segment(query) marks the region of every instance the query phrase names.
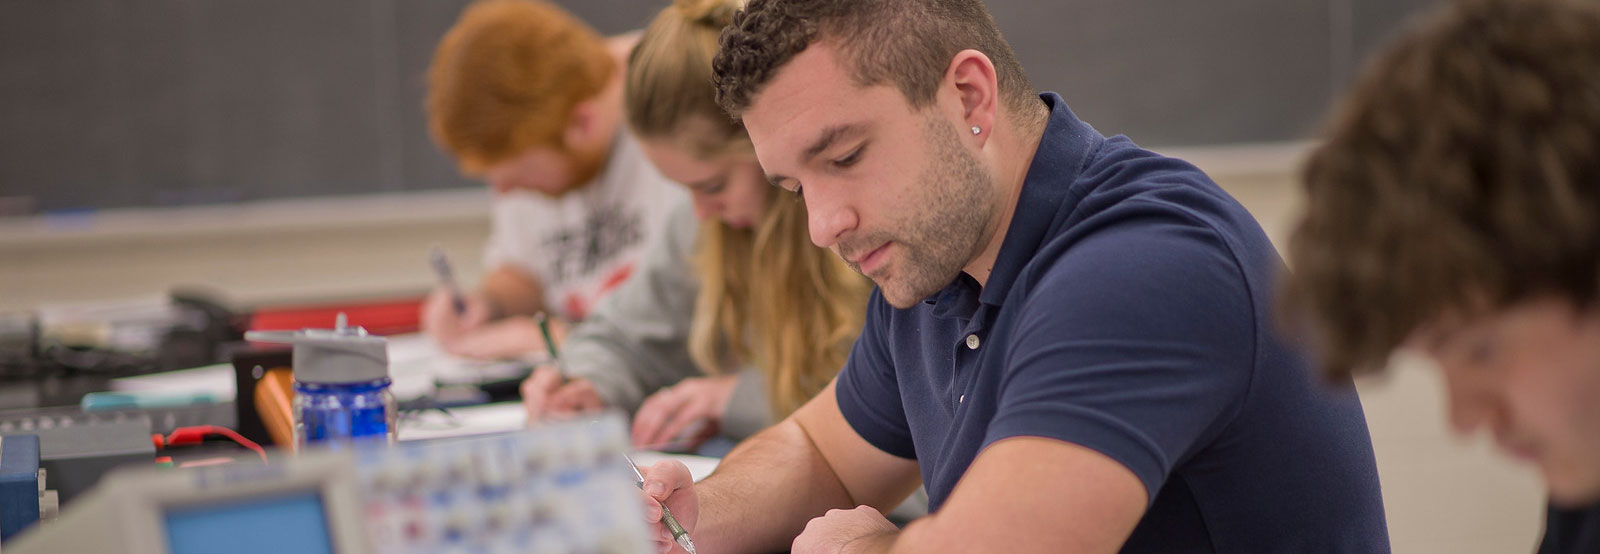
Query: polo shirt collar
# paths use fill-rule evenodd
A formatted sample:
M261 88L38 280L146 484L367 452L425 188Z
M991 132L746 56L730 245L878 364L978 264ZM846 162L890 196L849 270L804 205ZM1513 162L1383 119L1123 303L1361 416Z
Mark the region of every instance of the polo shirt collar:
M1088 157L1106 139L1092 127L1075 116L1057 93L1045 92L1039 95L1051 113L1023 184L1016 207L988 282L975 300L971 290L977 287L976 281L964 272L942 290L923 301L935 307L935 315L941 317L970 316L979 303L1001 306L1017 277L1046 239L1057 231L1052 224Z
M1011 220L988 281L979 298L982 303L998 306L1002 304L1019 274L1042 246L1046 239L1060 231L1053 224L1088 158L1105 138L1075 116L1060 96L1052 91L1039 95L1051 111L1050 117L1027 173Z

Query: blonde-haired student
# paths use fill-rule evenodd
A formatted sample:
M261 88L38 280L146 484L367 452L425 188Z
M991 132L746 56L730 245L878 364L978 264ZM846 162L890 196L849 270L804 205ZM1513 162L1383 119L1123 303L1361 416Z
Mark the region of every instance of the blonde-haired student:
M647 155L664 175L688 188L692 201L668 214L669 228L647 254L640 272L572 333L562 350L561 372L570 379L564 384L556 368L541 368L523 384L523 398L532 419L608 405L635 412L633 439L638 447L689 446L718 432L735 440L750 435L792 412L827 385L842 365L860 329L871 284L835 256L809 242L804 202L776 194L766 179L743 127L731 121L715 102L711 66L719 34L741 2L722 0L680 0L662 11L645 30L629 59L624 88L627 122ZM672 444L685 433L693 435L687 444Z

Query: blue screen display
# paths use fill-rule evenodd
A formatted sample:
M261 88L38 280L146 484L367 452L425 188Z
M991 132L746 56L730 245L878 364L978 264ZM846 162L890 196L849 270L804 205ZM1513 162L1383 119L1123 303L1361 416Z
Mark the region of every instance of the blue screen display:
M232 554L283 553L334 554L320 493L312 491L228 503L191 506L168 510L165 519L170 551L174 554L191 554L225 552Z

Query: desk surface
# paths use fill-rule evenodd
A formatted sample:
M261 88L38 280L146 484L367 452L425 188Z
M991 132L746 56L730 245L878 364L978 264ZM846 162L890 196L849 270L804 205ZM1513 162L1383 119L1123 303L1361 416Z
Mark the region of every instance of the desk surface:
M414 334L391 337L389 351L394 394L401 400L416 398L433 392L436 382L464 381L495 375L519 364L465 360L444 354L429 338ZM397 438L402 441L422 440L515 431L526 427L526 414L518 402L503 402L476 406L402 413ZM232 365L220 364L185 370L145 375L114 380L109 384L112 390L131 392L148 391L165 394L176 392L202 392L211 394L220 401L232 401L235 395ZM644 452L635 459L644 466L669 457L684 462L698 481L715 469L717 459L700 456Z
M456 357L442 351L432 339L420 334L406 334L387 337L392 391L398 400L405 401L431 394L440 383L468 383L513 376L538 360L520 361L481 361ZM117 379L110 382L110 390L132 392L143 391L173 393L208 393L221 401L232 401L236 395L233 368L228 363L197 368Z
M514 401L461 408L453 408L448 411L427 411L403 416L399 428L399 441L405 441L465 436L520 430L526 426L526 416L520 404ZM633 457L640 466L647 466L662 460L673 459L684 463L696 481L702 480L715 469L718 459L704 456L655 452L640 452Z

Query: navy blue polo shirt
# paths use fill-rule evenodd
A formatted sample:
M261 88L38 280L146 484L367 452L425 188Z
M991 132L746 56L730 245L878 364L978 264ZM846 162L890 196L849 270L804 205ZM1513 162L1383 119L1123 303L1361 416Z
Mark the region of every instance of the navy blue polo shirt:
M1552 504L1548 506L1545 528L1537 554L1592 554L1600 551L1600 502L1586 506L1559 506Z
M1151 502L1123 552L1387 552L1389 548L1374 457L1363 413L1353 389L1325 388L1302 357L1274 335L1271 289L1283 262L1250 214L1193 165L1139 148L1124 136L1106 138L1073 115L1058 95L1044 93L1051 115L986 287L964 274L934 296L906 310L892 308L876 290L869 303L866 325L838 379L837 396L844 417L863 438L885 452L918 461L933 510L943 503L978 453L992 442L1015 436L1047 437L1091 448L1128 467L1146 486Z

